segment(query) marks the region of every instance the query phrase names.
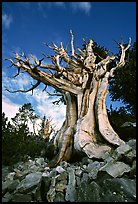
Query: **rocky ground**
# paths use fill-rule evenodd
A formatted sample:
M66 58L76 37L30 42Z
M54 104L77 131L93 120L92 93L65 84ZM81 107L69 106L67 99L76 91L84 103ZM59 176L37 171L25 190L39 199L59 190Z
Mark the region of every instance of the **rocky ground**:
M131 138L126 144L122 145L114 150L112 154L106 153L98 160L90 159L84 156L81 161L72 163L70 164L64 161L60 163L60 165L54 168L49 168L47 165L47 160L41 157L33 160L29 159L25 162L20 162L11 167L2 166L2 202L136 202L136 140Z

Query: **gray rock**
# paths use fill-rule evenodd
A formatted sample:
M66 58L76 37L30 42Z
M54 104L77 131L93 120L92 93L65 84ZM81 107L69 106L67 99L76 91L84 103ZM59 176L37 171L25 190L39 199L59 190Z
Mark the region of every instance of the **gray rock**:
M109 152L105 152L102 156L101 158L107 163L108 163L114 160L114 159Z
M15 189L19 183L19 181L17 180L7 180L4 182L2 182L2 194L4 195L7 191L11 191L15 190Z
M76 201L79 202L130 202L135 202L136 198L136 184L134 180L123 178L112 178L108 179L105 179L101 182L98 184L94 181L89 184L87 182L85 183L80 184L77 188L76 193L77 197Z
M21 180L23 180L26 176L27 175L32 172L31 171L30 169L26 169L22 171L16 171L15 174L15 178Z
M81 176L83 172L81 169L76 169L75 174L77 176L81 177Z
M88 158L88 163L93 163L93 159L92 158Z
M11 172L7 175L7 179L12 180L14 179L15 173L16 172Z
M84 172L83 173L81 180L82 184L83 182L87 182L89 180L89 176L88 173Z
M26 193L32 190L37 186L39 185L37 184L40 184L42 178L42 174L41 172L37 172L35 173L31 173L26 176L25 179L24 178L18 186L17 186L16 190L21 193Z
M7 180L3 182L2 183L2 195L3 195L7 192L8 188L8 186L13 182L8 180Z
M29 159L27 163L26 163L29 167L35 165L35 161L34 161L30 159Z
M83 157L82 160L81 164L84 165L85 164L86 166L89 162L89 158L87 157Z
M64 191L67 187L66 183L67 185L67 181L65 180L61 180L63 181L58 182L55 187L55 190L60 192L64 192Z
M44 165L45 161L44 163L44 158L37 158L35 162L36 164L40 166L43 165Z
M2 197L2 202L8 202L9 200L9 199Z
M83 165L82 168L84 170L86 170L87 166L88 165Z
M47 202L47 194L50 188L51 180L51 178L49 177L42 177L41 186L40 187L41 197L42 201Z
M64 172L56 176L56 183L57 181L66 180L67 181L68 176L67 172Z
M51 186L54 187L55 187L56 183L56 177L52 177L51 180Z
M61 161L63 162L60 162L60 166L66 169L66 168L70 166L70 164L65 161Z
M31 191L31 195L32 195L34 201L37 202L41 202L42 201L41 196L41 191L40 186L37 186L36 188Z
M81 178L78 176L74 177L76 178L76 186L79 186L81 183Z
M87 170L89 174L88 174L90 178L95 179L96 179L99 168L100 170L101 164L101 163L97 161L94 162L89 164L88 163Z
M53 187L51 187L47 193L47 201L50 202L54 202L56 194L55 188Z
M63 193L59 192L57 192L55 197L54 202L65 202L64 195Z
M48 176L52 177L55 177L57 174L57 172L55 168L53 168L51 172L50 170L50 175Z
M10 170L8 166L3 166L2 169L2 177L3 179L9 174Z
M77 187L76 194L77 195L76 198L77 202L101 202L101 194L102 190L100 186L94 181L92 182L88 185L86 182L79 185L81 186Z
M107 179L114 178L106 171L98 171L96 180L97 184L99 184L105 180Z
M62 168L64 167L58 166L57 165L56 170L58 173L62 173L65 172L65 169Z
M136 184L135 180L124 178L112 178L114 179L110 179L104 180L102 184L101 184L104 195L102 197L103 202L135 202L136 200Z
M23 162L19 162L15 164L14 163L13 167L19 169L20 170L24 170L25 166L25 163Z
M51 179L51 184L49 189L47 193L47 201L49 202L53 202L55 198L56 194L55 186L56 184L56 179L57 178L53 177Z
M136 161L134 159L130 173L130 178L135 178L136 176Z
M14 168L15 174L15 179L21 179L23 176L23 172L21 170L15 169Z
M40 167L35 165L33 165L29 167L29 169L31 173L35 172L40 171Z
M8 192L10 192L10 193L14 191L19 184L19 180L13 180L8 186Z
M134 148L133 150L124 155L123 159L126 164L132 165L133 162L136 157L136 151Z
M44 168L45 171L49 171L50 169L51 168L47 166L45 167Z
M122 155L127 154L131 149L132 151L132 147L131 147L127 144L126 143L121 145L117 148L116 149L113 154L112 156L116 159L122 158L121 157Z
M8 203L9 202L11 201L13 196L8 192L4 195L5 200L6 198Z
M76 191L75 187L76 183L75 176L75 170L71 168L70 167L69 174L69 181L67 187L65 196L65 200L68 201L72 202L76 200Z
M42 177L50 177L50 173L48 172L43 172Z
M15 194L12 200L12 202L31 202L32 200L32 199L31 195L23 194Z
M136 127L136 122L126 122L122 125L120 126L122 127Z
M132 148L136 150L136 139L132 139L128 141L127 144L132 147Z
M122 176L125 172L130 172L131 169L130 166L122 162L114 161L115 162L111 162L105 165L98 170L101 171L105 171L113 177L115 178L118 177Z
M136 153L135 149L136 145L136 140L130 140L125 144L115 149L112 155L107 152L102 155L103 162L95 161L91 159L85 158L83 162L76 162L70 164L64 161L60 163L60 166L53 168L47 167L45 162L43 158L38 158L24 162L20 162L15 165L11 169L3 167L2 195L3 195L2 201L5 202L75 202L117 202L135 202L136 193L136 187L135 183L136 179Z

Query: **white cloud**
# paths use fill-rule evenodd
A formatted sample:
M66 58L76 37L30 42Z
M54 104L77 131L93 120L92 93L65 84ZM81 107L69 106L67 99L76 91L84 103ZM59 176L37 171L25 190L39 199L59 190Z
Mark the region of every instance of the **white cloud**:
M47 7L48 8L52 8L50 7L56 6L60 8L64 8L65 7L65 3L63 2L38 2L38 8L42 10L42 9Z
M45 115L47 119L48 118L51 118L52 120L53 125L57 127L55 128L58 129L62 126L63 121L64 123L65 117L66 109L65 105L62 104L58 105L54 105L52 102L58 98L56 97L50 97L46 92L42 92L42 90L37 89L33 91L35 92L34 93L32 97L36 100L37 104L37 105L36 109L41 116L41 117Z
M47 17L46 12L46 8L51 9L54 7L60 8L63 9L67 9L68 6L70 6L72 10L76 12L77 11L81 11L87 13L85 14L89 14L91 9L91 3L89 2L71 2L67 3L63 2L38 2L38 9L42 11L41 12L44 18L46 18Z
M4 112L8 118L9 120L13 117L15 117L16 113L17 113L20 106L20 105L13 103L7 98L4 96L2 96L2 112Z
M16 79L13 79L14 83L16 87L17 90L18 88L22 90L26 89L25 88L26 87L27 87L26 90L28 87L31 87L31 83L33 82L33 79L25 74L21 74L23 75L19 75L21 76L17 78L19 79L14 80Z
M29 77L24 75L19 77L20 78L10 78L8 77L6 72L4 71L2 71L2 111L5 112L6 116L9 117L10 120L12 116L13 117L14 117L18 111L18 110L21 105L13 103L12 100L13 97L15 100L15 95L5 90L5 88L9 88L9 90L11 90L24 89L24 85L27 85L29 82Z
M71 4L70 2L72 9L73 7L74 11L81 10L85 12L87 14L90 12L91 8L91 3L89 2L72 2Z
M60 129L65 119L65 106L62 104L58 106L52 104L52 100L47 96L48 95L43 93L39 90L35 90L35 92L34 96L28 96L28 99L32 97L34 98L32 99L37 101L37 106L32 108L36 109L35 110L35 112L38 111L39 115L42 118L45 114L46 118L52 119L51 124L53 127L55 131ZM3 111L10 122L11 118L14 118L19 109L23 104L21 105L14 103L3 95L2 98L2 113ZM40 127L41 119L37 119L35 125L35 131L37 134L40 129ZM30 121L28 123L29 129L32 133L34 131L33 129L33 125ZM54 135L51 135L51 139L52 137Z
M66 106L63 104L57 105L53 105L55 104L51 103L57 99L57 97L52 97L47 94L49 93L43 92L42 93L43 87L42 89L38 87L38 88L34 90L33 94L33 96L31 92L26 93L25 96L28 102L32 103L31 104L35 103L36 105L34 107L35 112L42 118L45 115L47 119L52 119L51 125L52 124L55 130L56 130L60 129L65 119L66 110ZM37 126L39 129L39 125ZM39 121L37 122L39 123Z
M55 104L51 103L57 99L57 97L50 97L46 92L42 92L43 88L42 89L38 87L38 88L34 90L33 94L32 96L32 92L28 92L23 95L29 103L30 102L32 105L35 104L37 105L34 108L36 113L37 112L40 117L46 116L46 118L51 118L54 126L56 126L56 129L58 129L61 127L63 122L65 118L65 114L66 110L65 109L65 105L62 104L58 105L53 105ZM20 90L29 89L27 88L31 87L31 81L33 85L34 84L33 79L28 76L22 75L21 77L19 76L17 80L17 78L11 79L6 78L8 77L4 77L3 82L4 85L6 81L6 79L10 80L10 85L9 89L12 90L22 89ZM13 96L11 93L3 91L3 95L8 98L9 97L14 97L14 93ZM16 97L18 95L18 99L21 98L23 93L17 93L16 92ZM10 108L6 110L9 111L10 109ZM12 107L11 108L12 110Z
M6 13L4 14L2 14L2 23L4 27L8 29L10 26L13 20L11 15L7 15Z
M8 116L8 121L12 122L11 121L11 118L14 118L16 114L19 110L19 109L21 106L21 105L13 103L10 99L6 98L3 94L2 99L2 112L4 112L6 116L7 118ZM40 128L40 125L41 119L39 119L36 121L35 130L37 134ZM33 129L33 125L29 120L28 125L30 132L31 132L35 131Z
M3 70L2 75L2 85L3 89L7 88L12 91L19 90L17 89L24 90L25 90L31 87L32 85L30 84L34 83L34 80L25 73L19 75L18 77L14 78L9 78L5 72ZM16 73L15 71L13 75L17 74ZM8 75L11 76L11 74Z
M65 119L65 115L66 109L65 105L62 104L58 105L54 105L52 102L58 98L49 96L46 92L42 92L42 91L44 87L41 83L38 88L34 90L33 94L33 96L31 91L24 94L22 93L16 93L16 95L8 92L4 90L4 89L6 85L9 90L16 90L20 89L21 90L25 90L31 87L31 83L33 84L37 83L30 76L25 73L22 74L15 78L10 78L8 77L6 72L4 70L2 73L2 78L3 96L4 100L3 101L3 110L6 114L7 116L11 116L11 114L13 118L13 113L16 113L19 106L15 106L17 105L12 103L12 98L18 97L18 100L21 101L21 98L23 103L30 102L33 106L36 113L41 117L46 116L46 118L51 118L52 120L53 125L57 127L55 128L58 129L62 126L62 124ZM24 100L24 96L26 100L27 101L23 102ZM6 97L6 102L5 100Z

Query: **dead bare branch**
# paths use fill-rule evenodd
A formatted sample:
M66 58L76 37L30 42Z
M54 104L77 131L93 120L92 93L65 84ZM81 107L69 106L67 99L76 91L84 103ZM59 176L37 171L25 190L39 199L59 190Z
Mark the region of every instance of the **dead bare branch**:
M127 46L126 45L126 49L123 44L120 44L121 50L121 56L119 61L116 66L111 69L110 72L110 77L113 77L114 75L114 71L118 68L120 68L124 66L125 64L125 54L127 50L128 50L131 45L131 38L129 38L129 42Z
M47 93L51 96L63 96L63 94L51 93L46 90Z
M88 44L84 38L82 38L82 39L86 46Z
M44 88L42 91L43 92L46 90L47 86L46 84Z
M75 53L74 48L74 36L72 32L72 30L70 30L71 38L72 36L71 43L72 54L73 58L75 54L74 51Z
M12 65L10 66L16 66L17 64L11 59L6 58L2 59L5 60L10 61Z
M41 82L42 81L37 81L37 83L33 85L32 86L32 87L26 90L18 90L12 91L7 88L4 89L11 93L21 92L24 93L31 91L32 91L32 95L33 95L33 91Z
M20 73L20 67L16 68L18 69L18 71L16 75L10 77L10 78L14 78L18 76Z

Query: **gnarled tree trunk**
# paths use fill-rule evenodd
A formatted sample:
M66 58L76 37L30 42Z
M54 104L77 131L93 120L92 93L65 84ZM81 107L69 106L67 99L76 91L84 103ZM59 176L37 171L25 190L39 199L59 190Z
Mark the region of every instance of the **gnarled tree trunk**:
M120 43L121 53L120 60L117 62L115 67L109 69L108 65L114 60L116 59L116 56L108 56L100 61L99 63L96 63L96 56L93 50L93 40L86 44L86 50L77 49L81 54L76 53L73 45L74 37L71 31L71 44L72 54L70 57L61 42L60 48L53 43L53 47L49 46L51 48L55 51L56 55L50 57L52 60L52 65L46 64L41 64L44 58L37 60L32 54L31 56L34 60L34 65L31 64L29 58L25 56L24 60L21 55L16 53L15 61L8 59L12 64L18 68L18 73L14 77L20 74L20 70L26 72L38 82L28 90L24 90L11 91L14 92L26 92L32 90L38 86L41 82L47 85L54 87L64 98L66 105L66 118L61 128L54 139L54 144L58 154L55 157L49 164L49 166L56 166L60 162L64 160L69 161L74 150L83 152L90 158L100 158L105 151L110 151L111 147L110 144L119 146L124 143L110 125L108 118L105 101L106 101L106 96L108 92L107 88L109 79L114 76L114 72L117 68L121 68L125 63L125 52L130 47L130 43L125 47ZM67 64L63 67L61 65L61 59ZM41 71L42 68L49 71Z

